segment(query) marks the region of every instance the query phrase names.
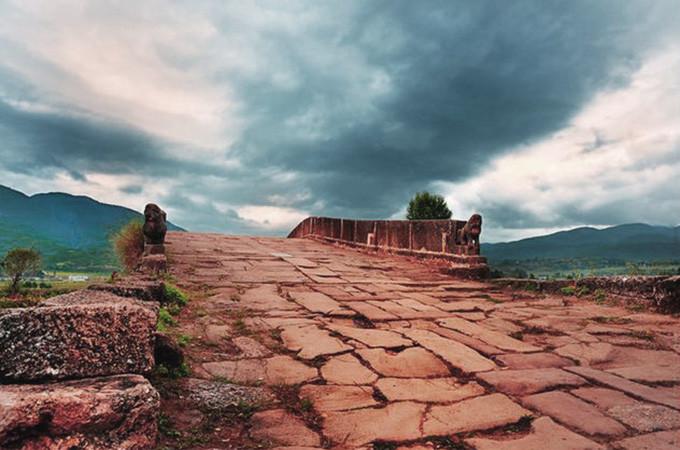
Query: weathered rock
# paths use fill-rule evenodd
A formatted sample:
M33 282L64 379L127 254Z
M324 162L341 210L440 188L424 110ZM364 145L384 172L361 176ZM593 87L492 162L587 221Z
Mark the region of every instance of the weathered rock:
M378 376L373 372L361 364L357 358L350 354L345 354L330 358L328 362L321 367L321 376L330 384L350 385L364 385L371 384L377 380Z
M528 435L517 439L505 440L501 440L482 438L477 438L467 439L466 442L470 444L477 450L603 450L602 446L579 435L570 431L563 427L558 425L548 417L542 417L535 420L532 424L532 432Z
M316 446L320 445L320 439L318 435L308 428L307 428L302 420L281 409L258 412L252 416L252 422L251 435L255 438L267 441L278 445L301 446Z
M154 337L158 307L151 303L120 297L104 292L83 291L46 300L46 306L0 310L0 378L16 380L65 379L71 378L105 376L129 373L147 374L154 366Z
M620 435L626 432L626 428L616 421L600 412L597 408L569 394L558 391L553 391L529 396L522 399L522 403L529 407L554 418L564 424L590 435L598 435L613 436Z
M680 446L680 430L674 431L662 431L629 438L619 441L614 445L624 450L677 450Z
M501 362L506 366L512 369L526 369L551 368L556 368L573 365L572 361L566 358L561 357L551 353L531 353L527 354L519 353L517 354L506 354L496 356L496 359Z
M349 386L327 385L317 385L307 384L300 389L300 397L310 399L313 403L316 410L322 413L330 411L338 411L356 409L376 405L377 403L373 396L373 389L369 386Z
M478 375L483 381L492 385L497 389L502 392L513 395L523 395L533 393L560 386L579 386L587 383L583 378L556 368L547 368L545 369L528 369L499 371L483 373Z
M493 394L485 396L473 398L449 405L434 405L426 414L422 427L425 435L447 435L465 432L489 429L517 422L524 416L530 415L529 411L523 408L502 394Z
M459 382L454 378L434 378L430 379L414 378L382 378L375 385L389 401L411 400L422 402L442 403L455 402L471 397L482 395L485 393L484 388L474 382L463 384Z
M18 448L26 450L59 449L105 450L139 450L155 448L157 433L157 415L160 407L158 392L140 375L120 375L109 377L35 385L0 385L0 448Z
M460 343L440 336L432 332L423 330L411 330L405 329L404 334L408 337L445 360L455 367L467 373L471 373L489 370L496 368L496 364L470 348Z
M87 290L104 291L123 297L134 298L140 300L164 302L164 289L163 284L157 281L133 280L126 278L122 283L98 283L88 286Z
M389 377L418 377L425 378L439 376L447 376L451 373L444 363L431 353L424 349L419 347L412 347L404 350L398 353L389 352L382 349L366 349L358 350L357 353L365 360L381 375Z
M195 378L185 378L180 381L180 387L190 401L194 402L202 409L214 412L222 412L227 411L233 408L237 408L244 404L259 405L259 406L275 402L274 396L263 387L243 386L224 382L204 380Z
M140 269L143 273L148 274L161 274L167 272L167 259L165 255L156 254L152 255L143 256Z
M411 346L413 341L408 340L393 332L384 330L358 328L346 326L332 325L327 326L330 330L360 342L370 347L386 347L384 348Z
M318 356L335 354L344 352L353 349L338 339L330 336L328 332L315 326L304 326L300 327L294 326L284 328L281 335L284 344L289 350L298 352L299 357L305 359L313 359Z
M425 409L425 405L409 402L397 402L388 404L385 408L367 408L349 411L329 412L324 422L324 435L328 436L331 440L349 446L357 446L377 440L394 441L413 440L422 437L420 425Z

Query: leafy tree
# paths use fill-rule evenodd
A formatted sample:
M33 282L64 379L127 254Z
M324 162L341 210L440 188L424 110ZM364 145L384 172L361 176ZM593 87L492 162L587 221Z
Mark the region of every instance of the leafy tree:
M35 272L39 270L41 266L41 256L37 250L26 248L16 248L8 252L0 264L3 270L10 278L10 296L18 293L22 277L26 274L31 272Z
M450 219L452 215L451 211L448 207L445 200L441 195L431 194L428 192L418 192L409 202L407 213L407 220L414 220L441 219Z

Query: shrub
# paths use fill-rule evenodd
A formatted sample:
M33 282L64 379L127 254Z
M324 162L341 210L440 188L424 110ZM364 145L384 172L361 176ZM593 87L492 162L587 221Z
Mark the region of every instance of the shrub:
M573 286L565 286L560 290L563 295L567 295L572 296L570 295L575 295L576 291L576 288Z
M450 219L452 215L451 211L448 207L445 200L441 195L431 194L428 192L419 192L410 200L407 210L407 220L414 220L441 219Z
M137 268L142 256L144 249L144 237L142 229L143 225L139 220L134 220L123 226L114 236L112 240L115 252L121 265L128 271L132 271Z

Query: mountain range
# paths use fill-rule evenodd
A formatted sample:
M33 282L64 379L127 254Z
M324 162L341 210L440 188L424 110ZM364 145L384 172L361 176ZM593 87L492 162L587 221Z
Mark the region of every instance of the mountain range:
M13 247L32 247L40 251L43 256L45 268L53 270L76 271L105 271L114 270L118 267L110 245L110 238L121 226L135 219L143 221L143 214L128 208L102 203L85 196L78 196L62 193L48 193L29 196L0 184L0 257ZM182 230L169 222L168 228L172 230Z
M655 226L641 223L619 225L602 229L583 227L542 236L528 238L512 242L502 243L482 243L480 252L491 261L545 259L591 259L596 258L634 262L647 261L680 261L680 227Z

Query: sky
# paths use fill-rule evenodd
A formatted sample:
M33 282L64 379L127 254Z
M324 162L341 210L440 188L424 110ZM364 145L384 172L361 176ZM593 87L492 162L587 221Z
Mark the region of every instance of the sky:
M444 195L456 219L465 219L477 211L484 216L483 242L510 240L585 225L601 227L634 221L675 226L680 219L680 0L388 1L123 1L0 0L0 183L29 194L59 190L141 210L147 201L160 204L173 222L191 230L282 236L308 215L360 218L403 218L408 200L416 192L426 190Z

